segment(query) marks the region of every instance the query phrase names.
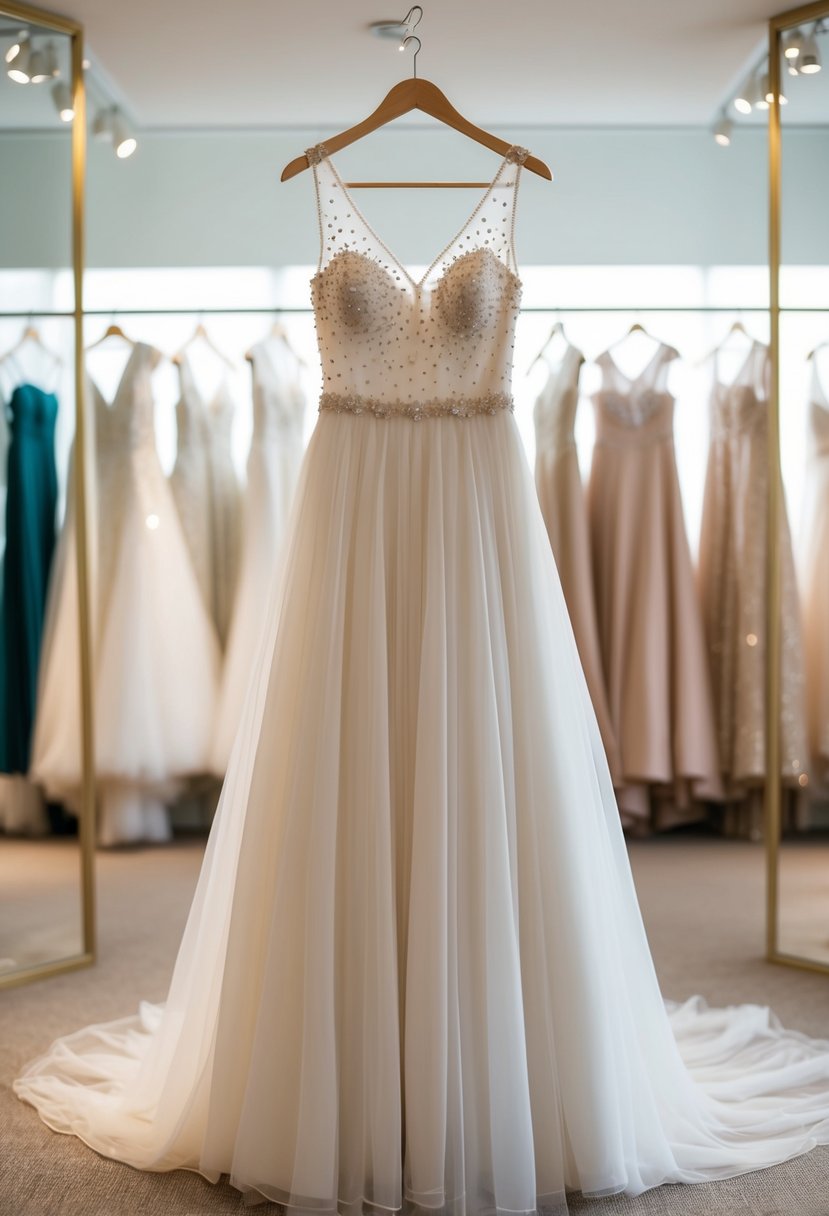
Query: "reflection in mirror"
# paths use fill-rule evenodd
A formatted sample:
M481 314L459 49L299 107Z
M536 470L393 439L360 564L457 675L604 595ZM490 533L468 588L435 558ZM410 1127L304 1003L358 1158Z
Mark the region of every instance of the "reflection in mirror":
M60 641L65 631L79 632L71 452L76 421L72 220L72 39L66 34L0 13L0 215L0 402L0 539L2 590L0 602L0 982L32 968L45 967L84 953L81 863L77 818L81 800L80 745L76 746L71 773L55 773L50 758L58 735L78 736L81 717L79 672L60 669L66 658ZM72 689L72 702L61 720L52 717L48 687L58 679Z
M820 70L829 58L829 3L824 17L784 29L780 44L781 83L787 102L781 105L781 154L780 365L779 369L780 447L785 509L791 533L792 569L785 540L781 554L781 762L783 773L783 814L779 858L778 950L786 954L829 966L829 229L824 204L829 193L829 70ZM797 611L788 607L787 585L796 591Z

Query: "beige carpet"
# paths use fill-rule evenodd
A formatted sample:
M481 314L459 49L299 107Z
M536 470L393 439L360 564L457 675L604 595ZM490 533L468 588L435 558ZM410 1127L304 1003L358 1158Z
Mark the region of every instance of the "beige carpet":
M131 1013L140 998L162 999L197 874L200 847L185 841L162 849L103 855L99 860L100 960L95 968L0 994L0 1128L0 1216L190 1216L244 1212L240 1196L227 1185L212 1186L196 1175L181 1172L163 1175L142 1174L99 1157L76 1140L48 1132L33 1111L12 1096L9 1083L19 1067L57 1035L90 1023ZM814 1035L829 1037L829 978L771 966L762 962L763 857L757 846L675 837L632 846L634 871L664 993L678 999L699 991L713 1004L750 1001L771 1004L787 1024ZM573 1216L829 1216L829 1149L821 1149L786 1165L727 1182L694 1187L664 1187L636 1199L571 1200Z

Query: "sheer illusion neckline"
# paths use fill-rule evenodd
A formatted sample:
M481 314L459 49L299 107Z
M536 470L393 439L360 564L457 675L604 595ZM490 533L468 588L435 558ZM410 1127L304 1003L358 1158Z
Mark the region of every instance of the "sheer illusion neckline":
M659 358L668 347L664 342L659 342L651 356L646 362L640 371L633 377L629 376L619 365L609 349L605 351L602 357L610 366L614 373L624 381L628 392L639 385L655 367Z
M415 292L421 291L434 271L441 263L443 258L461 238L483 208L497 186L508 163L510 163L515 152L521 150L512 144L501 161L494 176L476 205L461 227L440 250L419 279L415 278L386 242L381 238L358 205L340 175L330 154L325 152L324 157L338 186L342 190L343 197L352 208L355 214L393 264L395 268L401 272ZM504 262L506 270L518 281L518 275ZM371 255L357 251L359 256L366 257L371 261L376 261Z
M742 382L751 365L753 359L757 351L762 345L757 339L752 339L751 343L744 358L739 366L737 371L730 381L724 381L720 374L720 351L715 351L713 356L714 366L714 378L716 386L725 392L737 387L745 387Z

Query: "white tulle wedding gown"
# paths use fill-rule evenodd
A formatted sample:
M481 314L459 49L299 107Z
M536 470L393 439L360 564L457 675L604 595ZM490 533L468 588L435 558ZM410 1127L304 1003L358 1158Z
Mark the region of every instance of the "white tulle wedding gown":
M166 1005L68 1036L25 1070L15 1088L53 1128L78 1135L101 1152L147 1170L189 1168L307 1212L424 1207L445 1213L565 1211L568 1187L599 1195L724 1177L775 1163L829 1139L829 1046L785 1031L764 1008L707 1009L698 999L665 1011L643 930L605 757L509 395L511 351L520 293L511 238L514 199L525 151L512 148L467 224L417 281L373 234L321 147L309 153L317 179L323 254L312 288L325 378L318 423L303 466L291 538Z

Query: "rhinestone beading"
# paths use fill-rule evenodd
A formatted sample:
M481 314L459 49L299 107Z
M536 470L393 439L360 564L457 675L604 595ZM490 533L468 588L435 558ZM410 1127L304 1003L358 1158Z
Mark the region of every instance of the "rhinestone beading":
M436 399L417 401L385 401L367 396L325 392L320 397L319 412L346 413L357 415L367 414L379 419L401 417L416 421L431 418L456 418L463 419L487 415L491 416L503 411L514 411L513 399L509 394L496 392L486 394L479 397L463 397L452 399Z
M309 166L314 166L318 164L329 155L328 151L325 145L321 143L306 150L305 155L306 155Z

